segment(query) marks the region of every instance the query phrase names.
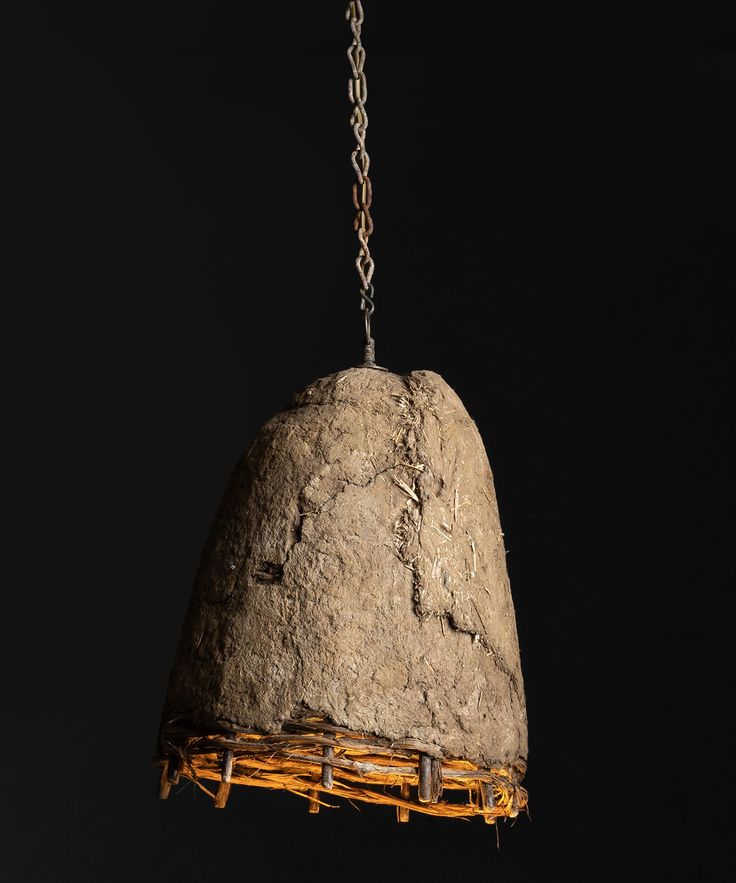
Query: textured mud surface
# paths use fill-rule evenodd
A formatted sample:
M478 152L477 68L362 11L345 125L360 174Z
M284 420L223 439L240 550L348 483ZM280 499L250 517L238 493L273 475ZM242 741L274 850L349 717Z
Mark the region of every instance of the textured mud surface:
M368 369L353 369L321 379L296 396L291 407L266 423L236 468L204 551L170 683L166 714L184 716L196 723L225 721L266 732L279 732L283 721L312 711L343 727L396 740L410 738L425 743L427 751L468 759L485 766L527 757L526 716L515 621L492 476L480 435L458 397L436 373L421 371L403 377Z

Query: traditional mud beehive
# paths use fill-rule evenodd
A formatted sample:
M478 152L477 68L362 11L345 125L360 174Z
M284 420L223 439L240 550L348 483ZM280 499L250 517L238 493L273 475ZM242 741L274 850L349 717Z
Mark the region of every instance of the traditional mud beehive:
M265 424L235 470L206 545L170 680L160 737L161 797L183 776L190 778L224 807L231 783L290 790L307 798L312 812L335 796L395 806L402 822L411 810L453 817L480 815L488 822L518 813L527 803L521 783L527 752L526 713L515 621L492 475L479 432L458 397L436 373L421 371L404 376L359 367L320 379L296 396L291 406Z

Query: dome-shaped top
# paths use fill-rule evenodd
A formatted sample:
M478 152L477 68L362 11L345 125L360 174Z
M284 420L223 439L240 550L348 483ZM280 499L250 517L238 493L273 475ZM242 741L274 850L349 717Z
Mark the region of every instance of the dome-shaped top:
M198 726L229 725L263 734L280 733L287 722L313 715L343 729L382 737L397 745L412 744L431 755L461 758L486 767L523 761L527 752L526 714L513 606L491 470L479 433L457 395L436 373L421 371L402 376L369 369L350 369L319 380L297 395L290 407L265 424L235 470L206 546L169 685L165 719L184 719Z

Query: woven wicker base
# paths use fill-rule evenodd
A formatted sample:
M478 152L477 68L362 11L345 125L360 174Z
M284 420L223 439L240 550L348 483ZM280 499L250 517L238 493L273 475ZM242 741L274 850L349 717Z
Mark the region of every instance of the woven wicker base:
M308 800L309 812L318 812L321 806L333 807L332 797L395 806L398 821L408 821L410 811L453 818L482 817L490 825L499 817L514 817L527 806L527 793L520 783L526 769L522 760L508 767L481 769L469 761L431 756L423 745L406 739L399 743L344 730L315 717L286 723L281 734L268 735L236 729L232 725L218 724L203 728L176 721L167 722L161 730L161 753L156 761L162 766L160 797L167 799L171 786L184 776L212 797L217 808L224 808L232 784L287 790ZM205 786L203 779L220 783L214 791Z

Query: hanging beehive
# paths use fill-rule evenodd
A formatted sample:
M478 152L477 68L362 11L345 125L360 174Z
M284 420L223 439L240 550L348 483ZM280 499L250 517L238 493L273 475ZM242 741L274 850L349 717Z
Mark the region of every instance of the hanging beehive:
M306 798L313 813L336 797L396 806L398 821L408 821L410 809L439 816L515 817L527 802L522 785L527 749L525 704L514 615L492 475L479 433L458 397L437 374L421 370L401 377L376 367L370 321L374 310L370 162L365 146L367 124L361 2L354 0L347 8L353 39L350 49L354 184L361 304L365 329L363 366L322 378L295 397L290 407L267 423L235 469L204 551L171 676L160 735L161 797L184 776L213 796L216 807L225 807L232 783L288 790Z
M263 428L235 470L206 547L170 681L162 730L163 790L182 773L206 787L205 780L218 780L216 802L223 805L231 783L286 789L308 796L314 809L331 794L352 798L442 815L514 816L527 802L520 784L527 752L525 707L514 614L492 476L480 435L458 397L438 375L421 370L405 377L360 367L317 380Z

